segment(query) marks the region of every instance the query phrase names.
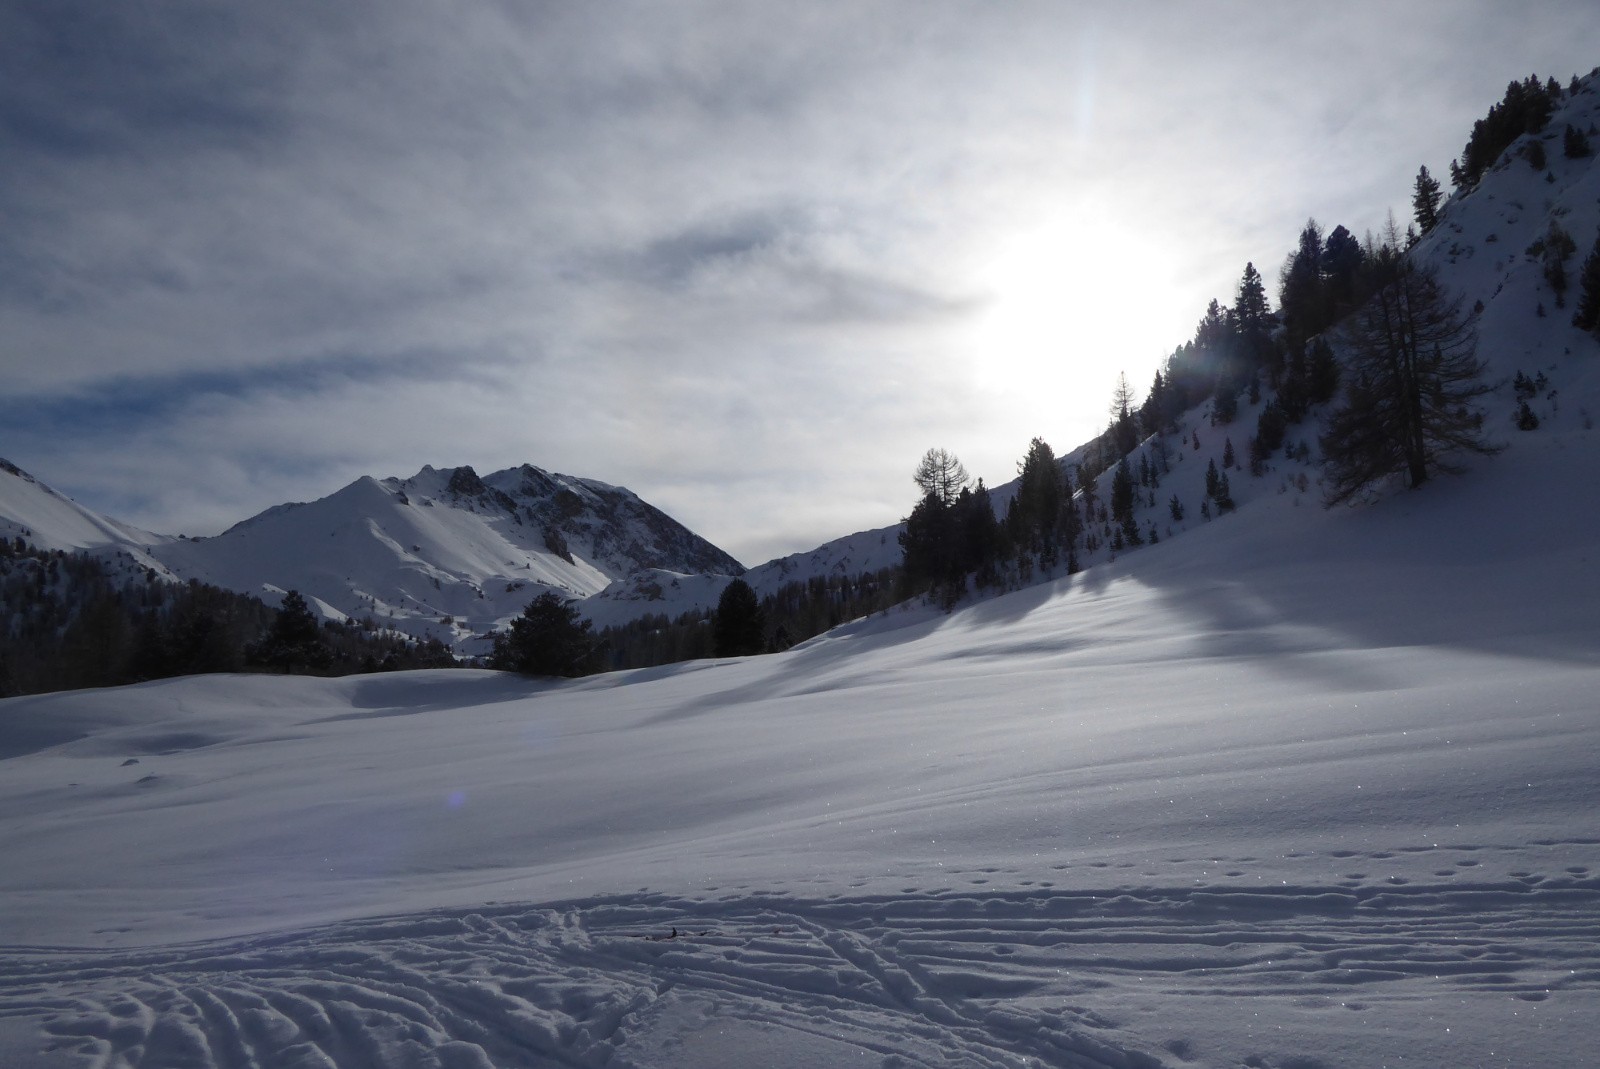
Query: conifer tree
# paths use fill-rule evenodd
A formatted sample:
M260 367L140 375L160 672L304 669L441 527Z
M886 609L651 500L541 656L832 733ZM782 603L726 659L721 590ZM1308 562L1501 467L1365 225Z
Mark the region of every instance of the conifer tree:
M1581 267L1579 277L1579 296L1573 322L1578 328L1600 336L1600 236L1596 237L1595 245Z
M556 593L548 591L537 596L509 626L507 631L496 633L488 663L489 668L537 676L576 677L594 673L600 669L601 643L591 633L591 623L581 617L578 609Z
M1324 274L1324 294L1326 306L1323 322L1324 327L1336 321L1352 308L1357 300L1357 281L1362 271L1365 255L1360 242L1346 227L1338 225L1327 236L1321 261Z
M1247 264L1242 277L1234 310L1235 329L1245 360L1245 366L1238 369L1239 384L1252 372L1264 368L1275 376L1274 351L1271 335L1271 315L1262 278L1251 262Z
M1013 506L1019 517L1019 547L1038 554L1041 564L1048 568L1055 564L1060 543L1058 526L1063 514L1064 487L1061 467L1049 445L1040 437L1031 440L1028 452L1019 466L1019 486Z
M1119 372L1118 381L1111 406L1111 424L1109 428L1116 452L1119 456L1129 454L1138 444L1138 429L1134 415L1133 392L1127 381L1125 373Z
M1279 311L1284 324L1288 344L1293 348L1324 328L1327 303L1324 296L1323 255L1324 243L1320 228L1314 219L1309 219L1301 233L1297 249L1290 254L1280 272Z
M1121 524L1126 524L1132 517L1135 495L1134 481L1126 456L1119 461L1113 475L1110 503L1112 519Z
M332 653L322 635L321 626L302 595L291 589L285 593L273 623L264 638L247 652L247 662L286 672L325 669L332 663Z
M1340 375L1340 369L1331 347L1324 339L1318 338L1313 341L1309 349L1307 369L1307 400L1314 405L1324 403L1332 399L1337 391Z
M1168 408L1169 402L1167 382L1161 370L1157 370L1146 398L1139 408L1138 415L1139 423L1146 433L1160 433L1169 425L1170 415Z
M1587 137L1581 130L1571 124L1567 124L1564 131L1563 142L1564 155L1570 159L1586 157L1591 155L1592 149Z
M931 491L924 494L905 521L905 529L898 535L902 551L902 570L906 580L916 592L921 593L930 585L942 582L956 571L956 534L952 507L946 506L936 493Z
M1438 219L1437 210L1443 196L1440 184L1430 175L1425 165L1420 168L1414 184L1413 206L1415 222L1420 233L1426 235L1437 225Z
M713 620L714 643L717 656L743 656L763 653L766 648L766 624L765 615L757 595L747 582L741 578L734 578L722 591Z

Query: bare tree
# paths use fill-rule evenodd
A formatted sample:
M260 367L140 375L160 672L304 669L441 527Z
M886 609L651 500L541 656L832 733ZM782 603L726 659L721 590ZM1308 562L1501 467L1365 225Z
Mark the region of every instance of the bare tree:
M946 507L951 506L970 480L969 474L960 460L953 454L942 448L931 448L924 455L913 476L914 481L925 495L933 495Z
M1379 252L1375 293L1340 326L1347 353L1345 403L1333 413L1321 442L1327 465L1329 506L1347 500L1377 479L1403 472L1410 487L1421 486L1435 471L1455 472L1447 458L1454 452L1494 453L1499 450L1482 436L1483 417L1473 403L1494 388L1482 378L1485 368L1476 355L1476 328L1471 318L1463 313L1460 300L1446 293L1433 271L1414 265L1391 245Z

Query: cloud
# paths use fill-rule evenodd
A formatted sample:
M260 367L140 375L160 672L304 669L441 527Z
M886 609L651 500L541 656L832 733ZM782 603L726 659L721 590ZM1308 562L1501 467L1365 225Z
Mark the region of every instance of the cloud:
M627 485L749 561L897 518L908 507L906 471L930 444L951 447L990 482L1004 482L1034 433L1065 451L1096 429L1118 369L1140 385L1215 296L1229 301L1246 259L1270 281L1307 215L1360 232L1406 201L1418 163L1439 173L1510 77L1588 69L1583 43L1600 38L1600 14L1577 2L1506 11L1486 0L1407 8L1368 1L1312 11L1244 5L911 2L817 5L691 0L673 5L437 2L107 5L81 0L27 0L0 10L0 156L0 368L8 387L0 452L93 505L159 529L212 530L281 499L317 496L360 474L408 474L423 464L538 465ZM982 332L1003 300L987 265L1051 226L1062 248L1037 254L1046 295L1056 277L1067 348L1031 369ZM1120 292L1147 299L1135 315L1122 310Z

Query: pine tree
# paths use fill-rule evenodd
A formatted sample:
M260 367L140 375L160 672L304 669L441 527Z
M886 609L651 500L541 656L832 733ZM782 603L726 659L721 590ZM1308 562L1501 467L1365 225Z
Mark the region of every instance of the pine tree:
M1321 263L1324 274L1324 295L1327 305L1323 319L1324 327L1336 321L1349 311L1357 301L1357 283L1364 265L1365 253L1360 242L1346 227L1338 225L1326 237Z
M1307 400L1313 405L1325 403L1333 398L1337 391L1340 377L1340 369L1331 347L1321 337L1313 341L1309 349L1307 369Z
M1567 124L1564 131L1563 142L1564 155L1569 159L1582 158L1591 155L1592 149L1587 137L1581 130L1571 124Z
M1402 256L1392 255L1383 260L1383 286L1341 327L1350 353L1351 380L1344 405L1332 415L1321 445L1328 464L1328 505L1345 501L1378 478L1404 472L1410 486L1419 486L1435 471L1451 471L1447 456L1454 451L1496 452L1481 436L1482 416L1472 404L1492 389L1482 381L1483 365L1476 359L1476 329L1430 270L1418 267Z
M286 672L326 669L332 664L332 653L323 636L321 626L302 595L291 589L284 595L274 621L265 636L247 652L247 662Z
M1580 270L1579 279L1580 294L1572 323L1578 328L1600 336L1600 236L1597 236L1595 244Z
M735 578L723 589L713 619L714 644L717 656L744 656L763 653L767 647L765 613L753 589L743 578Z
M952 508L944 504L935 492L930 491L924 494L905 521L905 526L898 536L902 551L902 571L907 582L918 594L955 573L956 535Z
M1328 303L1324 293L1324 271L1323 266L1324 242L1320 228L1314 219L1309 219L1302 230L1297 249L1289 255L1280 273L1279 308L1289 346L1293 348L1325 328Z
M1239 385L1251 373L1264 368L1275 378L1274 349L1271 337L1272 322L1263 280L1251 262L1247 264L1242 277L1234 310L1235 329L1246 365L1238 369Z
M1413 204L1415 223L1421 234L1428 234L1437 224L1438 218L1437 210L1443 196L1440 184L1430 175L1425 165L1420 168L1414 184Z
M578 609L554 592L545 592L536 597L510 625L507 631L496 633L488 663L489 668L537 676L576 677L599 671L601 644L591 633L591 622L581 619Z
M1147 433L1161 433L1170 423L1169 401L1167 381L1162 372L1157 369L1148 394L1138 411L1139 423Z
M1134 480L1126 457L1122 457L1113 473L1110 505L1112 518L1120 524L1126 525L1132 519L1135 494Z
M1063 514L1064 487L1061 467L1049 445L1040 438L1031 439L1028 452L1019 466L1019 486L1012 506L1018 517L1019 548L1039 554L1041 565L1049 568L1056 562L1060 541L1058 526Z
M1237 416L1238 409L1237 386L1225 383L1219 383L1218 391L1213 401L1212 410L1213 422L1224 425L1232 423Z
M1228 476L1224 473L1219 476L1216 491L1213 496L1219 515L1226 512L1231 511L1236 507L1231 495L1231 490Z
M1131 452L1138 444L1138 428L1134 415L1133 392L1127 381L1125 373L1119 372L1118 381L1111 406L1111 423L1109 429L1115 450L1119 456Z

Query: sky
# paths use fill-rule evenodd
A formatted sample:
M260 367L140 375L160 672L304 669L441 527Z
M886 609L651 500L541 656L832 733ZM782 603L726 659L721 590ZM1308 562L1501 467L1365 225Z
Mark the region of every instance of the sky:
M285 0L271 4L10 0L0 17L0 455L92 508L161 533L212 534L277 502L319 498L363 475L408 477L426 464L491 471L524 463L628 487L749 565L901 519L916 501L911 474L927 447L949 448L992 486L1009 481L1034 435L1065 453L1103 428L1119 372L1141 393L1214 297L1231 304L1245 262L1255 262L1275 296L1279 267L1306 220L1376 231L1390 209L1405 222L1418 165L1444 177L1472 128L1513 78L1584 75L1600 62L1600 8L1590 2L1359 2L1336 5L889 0L827 5L686 0L672 4Z

